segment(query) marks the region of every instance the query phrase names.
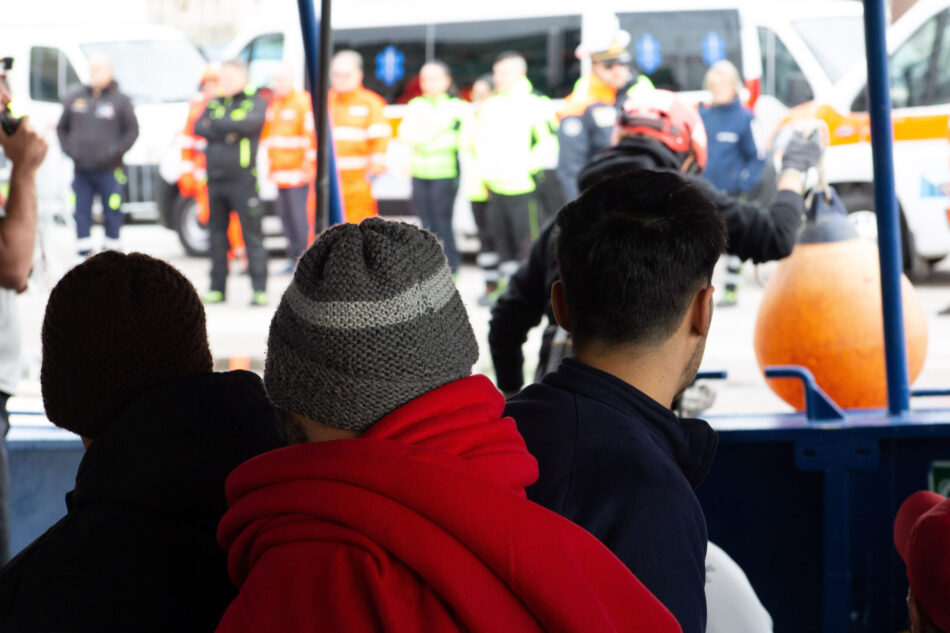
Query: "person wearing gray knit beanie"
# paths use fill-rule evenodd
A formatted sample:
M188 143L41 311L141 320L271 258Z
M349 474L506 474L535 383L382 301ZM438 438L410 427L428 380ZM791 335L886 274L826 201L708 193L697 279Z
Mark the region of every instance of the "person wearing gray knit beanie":
M570 522L527 500L525 489L538 481L538 468L512 418L504 416L505 399L486 375L470 374L479 348L436 236L410 225L373 218L328 229L302 257L271 324L264 380L269 397L282 411L289 446L260 455L236 468L225 483L230 508L218 524L218 543L227 553L232 582L240 591L217 625L216 633L251 633L257 631L438 631L442 633L645 631L664 633L680 630L672 616L597 539Z
M456 289L442 247L434 235L409 224L373 218L358 224L342 224L325 231L299 261L292 283L283 296L270 326L264 378L267 393L276 406L338 429L363 433L384 415L419 396L445 384L468 376L478 356L478 346L463 304Z

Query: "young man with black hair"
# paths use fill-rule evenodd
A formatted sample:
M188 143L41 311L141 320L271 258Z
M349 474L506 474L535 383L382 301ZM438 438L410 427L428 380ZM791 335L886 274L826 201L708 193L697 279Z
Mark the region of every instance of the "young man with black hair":
M638 169L651 169L682 173L711 200L726 224L728 235L727 252L758 263L786 257L792 251L804 211L802 199L803 173L816 164L822 154L818 142L795 138L785 152L776 195L768 208L738 201L715 189L699 177L706 164L706 137L702 122L696 110L667 90L633 89L623 104L614 132L614 145L598 154L578 176L581 191L604 178ZM537 373L538 379L556 366L559 358L570 353L570 340L558 344L565 332L558 329L550 304L551 288L558 276L554 255L554 245L558 229L557 223L548 223L532 247L528 258L511 278L506 291L493 307L489 335L489 341L498 388L508 395L516 393L523 384L523 357L521 348L529 332L546 314L549 323L544 334Z
M701 362L713 311L712 271L726 244L726 229L716 207L697 186L676 173L640 170L599 182L559 212L556 254L560 277L551 291L556 321L572 334L575 357L563 360L557 370L509 401L505 413L514 417L530 452L539 460L540 480L528 489L529 498L576 522L604 542L673 613L685 633L704 633L706 622L704 586L707 537L703 513L693 490L707 473L717 446L716 433L702 420L679 420L670 409L673 399L691 383Z

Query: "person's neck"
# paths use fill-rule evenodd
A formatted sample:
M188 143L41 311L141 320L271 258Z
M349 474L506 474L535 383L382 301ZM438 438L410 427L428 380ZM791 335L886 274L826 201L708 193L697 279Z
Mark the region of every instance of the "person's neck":
M613 345L597 341L575 349L575 358L583 363L612 375L631 385L667 409L671 408L673 400L679 391L682 368L675 366L671 361L672 355L666 345L652 346Z

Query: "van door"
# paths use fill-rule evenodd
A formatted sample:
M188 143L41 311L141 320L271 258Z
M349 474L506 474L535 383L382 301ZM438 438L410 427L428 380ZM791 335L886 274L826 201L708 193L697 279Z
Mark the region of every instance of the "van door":
M37 176L38 184L39 207L42 212L55 213L68 213L72 211L70 192L73 167L71 160L62 153L56 132L56 126L62 113L62 102L69 90L80 84L77 73L65 54L59 48L52 46L32 46L29 51L28 74L28 94L31 102L29 114L35 128L42 132L50 147L46 159Z
M761 93L775 98L787 107L793 107L812 100L814 95L806 76L795 59L781 39L773 30L761 26L757 28L762 62L762 72Z

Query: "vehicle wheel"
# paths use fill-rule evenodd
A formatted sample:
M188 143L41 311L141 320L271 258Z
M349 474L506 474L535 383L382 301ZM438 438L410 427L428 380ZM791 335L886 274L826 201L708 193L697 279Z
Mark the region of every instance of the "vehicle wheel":
M841 201L849 212L849 218L857 230L860 237L876 242L878 234L874 200L872 192L865 189L852 189L840 194ZM929 273L930 267L917 255L913 242L913 238L909 231L902 210L900 216L901 241L903 268L904 272L912 279L917 280L925 278Z
M177 220L175 228L184 249L189 256L196 257L207 257L210 250L210 237L207 225L200 222L198 218L198 206L194 198L179 198L176 207L176 216Z

